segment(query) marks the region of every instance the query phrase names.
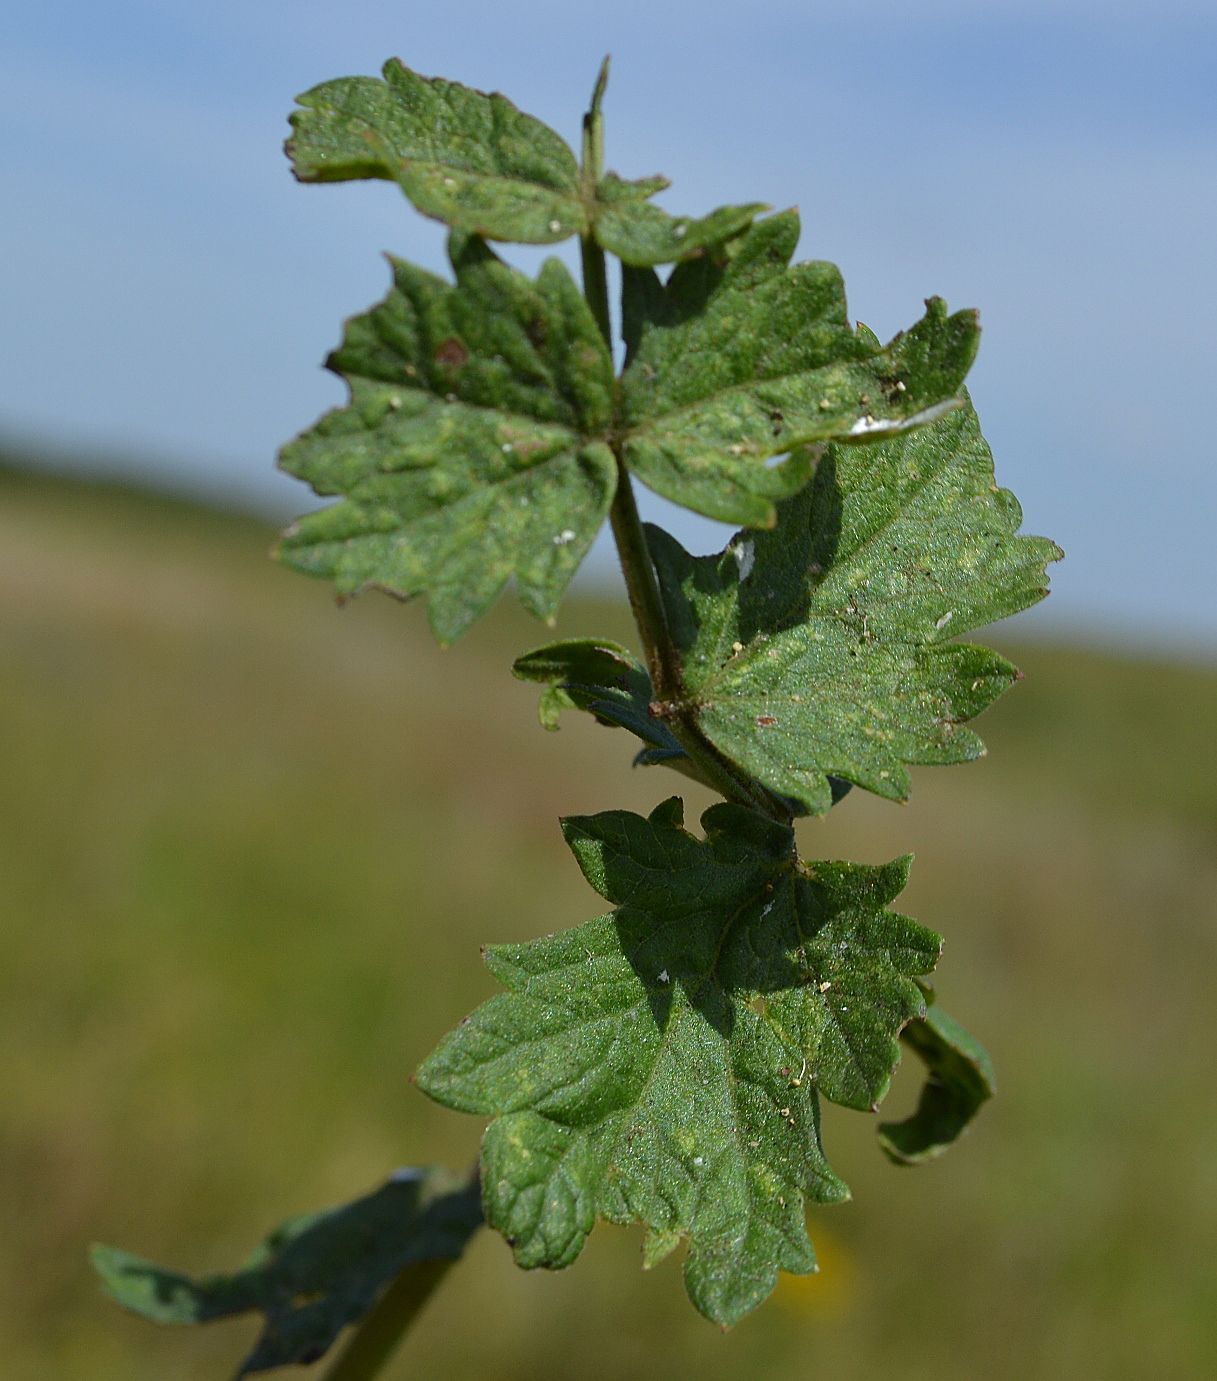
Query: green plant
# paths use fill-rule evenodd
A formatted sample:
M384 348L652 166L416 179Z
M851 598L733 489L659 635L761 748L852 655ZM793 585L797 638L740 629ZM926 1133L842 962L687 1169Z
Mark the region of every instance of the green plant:
M999 654L952 639L1041 599L1054 544L1018 534L1019 505L993 482L992 462L962 383L978 347L977 316L929 299L924 317L886 345L848 320L839 272L828 263L791 264L799 218L749 203L687 220L652 204L665 179L624 180L603 170L602 67L584 125L581 162L554 133L504 100L387 64L383 78L330 81L302 96L287 149L301 181L395 180L419 210L449 225L453 284L395 260L389 296L350 323L328 366L348 381L351 399L283 449L281 466L339 502L301 519L283 538L279 559L352 595L372 585L404 598L425 594L436 637L453 641L513 582L525 607L548 620L606 516L611 522L644 655L597 638L556 642L519 657L514 674L540 684L543 724L574 708L639 739L636 763L675 769L723 796L691 834L675 796L645 818L617 810L562 822L577 865L614 910L562 934L486 952L503 989L444 1039L418 1072L419 1087L442 1104L492 1118L481 1147L480 1184L436 1169L409 1171L346 1207L284 1224L238 1274L196 1281L106 1247L94 1259L112 1296L151 1319L194 1322L260 1309L267 1325L239 1375L320 1358L348 1324L357 1326L331 1377L371 1377L484 1214L525 1267L570 1265L598 1218L644 1224L647 1266L686 1242L685 1282L698 1310L727 1326L761 1303L782 1271L815 1270L804 1207L848 1196L821 1149L819 1099L877 1109L905 1043L927 1066L927 1084L913 1116L878 1127L884 1152L904 1165L941 1153L993 1091L988 1056L934 1001L929 984L941 938L890 908L908 877L907 858L878 867L800 859L792 822L825 813L854 786L902 801L911 764L964 762L984 752L968 722L1019 676ZM632 476L681 505L743 526L721 554L697 558L637 515ZM496 257L488 242L554 243L579 236L584 289L553 259L531 280ZM624 370L614 373L605 250L620 259Z

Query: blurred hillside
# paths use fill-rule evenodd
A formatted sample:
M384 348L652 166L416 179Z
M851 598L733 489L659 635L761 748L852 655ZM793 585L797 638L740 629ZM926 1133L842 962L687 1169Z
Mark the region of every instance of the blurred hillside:
M402 1161L472 1161L480 1125L430 1105L407 1078L441 1033L491 990L477 946L569 926L599 911L555 828L558 815L624 806L643 810L681 791L693 820L707 801L671 773L631 771L626 737L573 718L557 736L536 727L534 691L509 677L510 657L547 636L508 602L451 652L433 647L420 610L371 596L336 612L327 591L266 562L271 534L257 523L119 490L0 472L0 1215L0 1371L14 1381L213 1381L227 1374L254 1325L168 1333L124 1316L100 1299L84 1263L89 1240L106 1240L189 1270L229 1268L280 1218L369 1189ZM912 848L918 857L903 908L948 937L937 984L944 1004L987 1040L999 1071L1000 1095L953 1154L920 1171L895 1170L877 1152L870 1118L828 1109L825 1143L855 1202L814 1214L821 1277L785 1281L770 1304L725 1338L692 1313L672 1262L642 1277L636 1232L601 1227L579 1265L559 1275L517 1273L503 1244L485 1233L424 1318L393 1375L443 1378L820 1376L834 1381L1206 1377L1217 1371L1217 1186L1214 1175L1217 924L1217 672L997 640L1028 676L983 722L990 758L968 768L917 771L907 809L853 795L826 821L801 826L805 853L880 861ZM571 601L561 631L625 634L621 609ZM917 1089L910 1070L884 1111L910 1105Z

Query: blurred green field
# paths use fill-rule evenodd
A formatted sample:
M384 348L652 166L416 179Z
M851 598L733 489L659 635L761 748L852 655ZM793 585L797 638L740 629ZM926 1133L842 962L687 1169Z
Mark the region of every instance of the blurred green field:
M88 1241L99 1238L193 1271L230 1267L280 1218L367 1190L403 1161L472 1162L480 1124L431 1105L407 1080L440 1033L492 990L477 946L569 926L600 910L561 841L559 814L651 805L682 791L693 819L707 800L671 773L631 771L626 736L572 719L558 736L536 727L534 690L510 679L508 660L545 634L508 603L451 652L433 647L420 610L371 596L337 612L326 590L266 562L270 533L257 523L115 490L0 473L0 1211L0 1373L14 1381L219 1381L250 1341L253 1322L169 1333L123 1315L102 1300L84 1264ZM726 1337L692 1313L674 1261L643 1277L637 1232L601 1226L578 1265L561 1275L516 1272L502 1243L484 1233L422 1320L391 1376L520 1378L649 1376L964 1379L1207 1377L1217 1374L1217 1002L1217 671L1003 642L1028 676L983 722L991 757L969 768L917 771L909 808L852 795L828 821L800 826L806 854L877 862L912 848L918 856L903 908L948 937L937 985L944 1004L986 1040L998 1067L999 1096L953 1154L921 1170L895 1170L877 1152L871 1118L828 1109L824 1139L855 1200L813 1215L822 1275L783 1283L771 1303ZM561 631L624 633L620 609L570 601ZM911 1069L884 1112L916 1098Z

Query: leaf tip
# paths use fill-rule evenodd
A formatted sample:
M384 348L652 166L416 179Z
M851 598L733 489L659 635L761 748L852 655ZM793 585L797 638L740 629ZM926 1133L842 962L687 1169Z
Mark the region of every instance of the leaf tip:
M611 53L606 53L603 58L598 72L594 86L588 114L593 117L599 114L604 95L606 91L610 73L611 63Z

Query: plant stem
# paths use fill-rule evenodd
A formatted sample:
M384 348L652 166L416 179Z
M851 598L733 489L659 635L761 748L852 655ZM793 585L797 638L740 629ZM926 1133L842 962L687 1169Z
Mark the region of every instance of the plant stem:
M377 1303L358 1325L347 1345L326 1373L324 1381L368 1381L377 1376L418 1314L454 1262L448 1261L431 1261L406 1267L396 1278Z
M581 171L586 202L593 202L595 189L604 174L604 138L601 105L609 74L610 59L606 55L599 71L589 108L583 118ZM585 296L605 341L611 351L612 335L608 301L605 255L590 232L581 237L581 258Z
M721 755L682 708L686 700L679 653L670 634L663 603L627 467L614 446L617 465L617 485L610 513L611 525L635 623L639 633L657 702L673 708L667 722L686 753L696 776L731 801L742 802L788 824L792 815L783 802ZM609 59L604 59L582 127L582 177L588 196L604 174L604 138L601 105L608 77ZM604 252L589 230L580 242L584 295L608 347L613 349Z

